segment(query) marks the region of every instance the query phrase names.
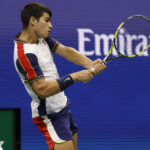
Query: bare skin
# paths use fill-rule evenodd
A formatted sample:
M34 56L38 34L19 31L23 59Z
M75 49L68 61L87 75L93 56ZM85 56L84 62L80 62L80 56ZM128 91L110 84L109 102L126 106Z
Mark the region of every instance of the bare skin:
M67 141L63 143L59 144L61 143L58 144L56 143L53 150L77 150L77 133L73 135L73 139L69 141Z

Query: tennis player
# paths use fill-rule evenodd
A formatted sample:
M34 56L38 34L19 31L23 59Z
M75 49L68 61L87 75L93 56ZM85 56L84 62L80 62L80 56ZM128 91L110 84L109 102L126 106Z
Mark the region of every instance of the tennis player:
M77 150L77 133L78 129L71 112L69 106L70 106L70 102L66 96L63 91L70 86L75 82L79 81L84 82L88 82L97 74L101 73L106 67L100 59L93 61L77 52L74 48L65 46L49 36L52 28L51 20L52 14L49 8L44 5L37 3L29 3L22 9L21 14L21 18L23 26L22 32L17 35L15 39L14 50L14 62L16 70L20 77L28 93L32 99L31 105L33 122L45 137L50 150ZM52 53L55 53L62 56L71 62L86 68L84 70L66 75L60 78L58 74L57 69L54 63Z

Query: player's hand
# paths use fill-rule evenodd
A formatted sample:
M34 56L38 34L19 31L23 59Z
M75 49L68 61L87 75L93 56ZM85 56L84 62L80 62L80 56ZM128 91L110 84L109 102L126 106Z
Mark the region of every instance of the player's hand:
M94 61L93 62L94 65L98 64L102 64L104 62L99 58Z
M91 71L89 70L84 70L70 74L73 80L76 81L80 81L85 83L90 81L93 77L93 75Z
M101 59L98 59L94 61L93 64L93 65L89 70L94 76L98 74L99 74L104 71L105 68L106 70L106 66Z

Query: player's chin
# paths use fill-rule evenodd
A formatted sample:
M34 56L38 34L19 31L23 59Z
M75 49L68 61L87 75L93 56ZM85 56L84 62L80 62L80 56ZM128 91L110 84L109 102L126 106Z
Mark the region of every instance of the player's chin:
M45 39L49 37L49 35L45 36L42 38Z
M48 34L44 34L41 38L45 39L49 37L49 32Z

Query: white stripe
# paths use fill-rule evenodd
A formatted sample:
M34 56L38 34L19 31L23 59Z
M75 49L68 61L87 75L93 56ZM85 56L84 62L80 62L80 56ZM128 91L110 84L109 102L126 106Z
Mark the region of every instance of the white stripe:
M46 125L49 133L52 139L55 143L62 143L66 141L61 139L60 138L57 134L54 128L50 119L46 116L42 116L42 117L44 120L43 121Z

